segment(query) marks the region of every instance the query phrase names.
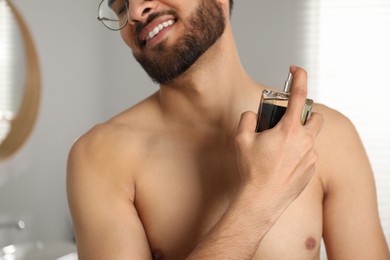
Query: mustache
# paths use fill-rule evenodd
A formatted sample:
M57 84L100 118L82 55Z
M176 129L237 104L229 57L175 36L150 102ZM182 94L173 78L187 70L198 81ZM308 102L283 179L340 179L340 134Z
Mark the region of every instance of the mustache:
M137 36L137 41L140 45L140 42L138 41L142 41L144 40L140 40L138 36L145 27L155 19L161 16L166 15L172 15L176 20L178 15L177 15L176 11L172 10L166 10L168 11L163 11L155 13L150 14L147 19L144 23L140 22L137 22L135 26L135 32Z

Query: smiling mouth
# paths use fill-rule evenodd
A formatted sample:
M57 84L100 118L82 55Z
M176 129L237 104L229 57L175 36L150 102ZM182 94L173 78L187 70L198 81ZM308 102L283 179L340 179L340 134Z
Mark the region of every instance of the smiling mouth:
M146 42L147 41L151 39L157 35L158 35L159 32L165 28L170 26L174 24L175 22L176 21L172 19L167 21L166 21L159 24L152 30L147 34L144 41Z

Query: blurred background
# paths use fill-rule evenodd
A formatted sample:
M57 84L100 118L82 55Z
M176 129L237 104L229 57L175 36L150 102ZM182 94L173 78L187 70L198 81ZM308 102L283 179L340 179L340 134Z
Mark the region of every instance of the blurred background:
M28 26L38 55L41 79L41 95L37 120L29 138L15 154L0 161L0 248L13 244L32 244L37 248L45 249L62 248L50 255L71 253L73 240L72 225L67 205L65 183L67 154L75 139L96 124L106 120L156 91L159 87L154 85L133 58L130 51L122 41L118 32L109 31L96 20L99 0L69 1L37 0L31 1L11 0ZM281 88L288 73L289 64L296 64L303 67L309 72L309 97L334 108L348 116L355 124L360 134L374 169L381 220L388 242L390 238L390 105L388 101L390 93L390 2L386 0L319 0L315 1L305 0L242 1L236 0L232 20L237 43L243 64L253 78L266 85ZM4 15L0 11L0 28L5 26Z

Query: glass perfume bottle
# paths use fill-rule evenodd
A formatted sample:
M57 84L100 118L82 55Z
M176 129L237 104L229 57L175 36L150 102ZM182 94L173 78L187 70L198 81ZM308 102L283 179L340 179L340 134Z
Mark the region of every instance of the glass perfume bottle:
M256 132L261 132L268 129L273 128L280 120L286 111L289 99L291 85L293 76L290 72L284 86L283 92L272 91L267 89L263 91L258 111L258 115L256 128ZM307 98L301 115L301 123L304 125L310 116L312 109L313 104L313 100Z

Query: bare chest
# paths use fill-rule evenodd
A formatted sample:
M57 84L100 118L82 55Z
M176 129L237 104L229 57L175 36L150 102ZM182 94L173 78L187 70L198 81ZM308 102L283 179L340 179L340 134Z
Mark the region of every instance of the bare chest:
M235 155L228 151L209 151L202 153L194 153L184 150L168 151L158 156L151 156L139 173L136 182L136 195L135 204L147 235L151 250L156 259L184 259L196 246L199 242L212 228L224 214L238 187L240 180L237 169ZM323 193L319 179L315 177L298 199L294 201L262 241L253 259L318 259L320 242L322 234L322 205Z

